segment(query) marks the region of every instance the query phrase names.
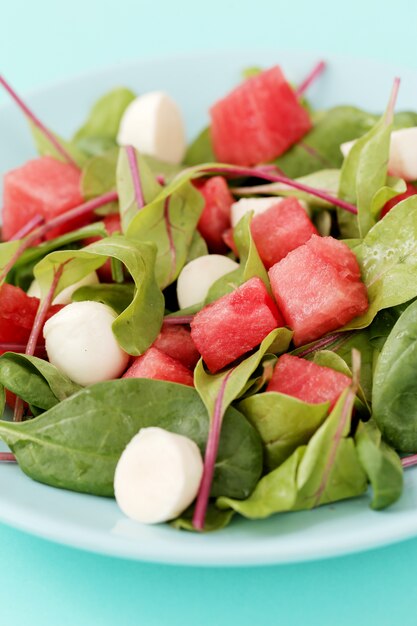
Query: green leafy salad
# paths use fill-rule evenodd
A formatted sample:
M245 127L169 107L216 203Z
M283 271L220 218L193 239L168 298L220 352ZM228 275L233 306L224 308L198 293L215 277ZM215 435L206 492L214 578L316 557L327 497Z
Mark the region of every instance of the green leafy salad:
M119 86L98 99L73 137L65 140L47 127L0 75L0 83L28 119L39 156L3 175L2 241L0 248L0 391L3 404L0 437L10 451L0 453L0 461L15 462L28 477L55 487L115 498L123 513L139 523L169 522L178 529L205 531L222 529L237 515L257 519L365 495L373 509L384 509L402 496L404 468L417 463L417 112L394 112L400 79L395 79L382 116L349 105L314 111L307 99L310 83L318 81L326 65L320 63L297 88L288 82L279 66L246 70L240 84L209 107L210 125L188 146L179 105L163 90L138 94Z

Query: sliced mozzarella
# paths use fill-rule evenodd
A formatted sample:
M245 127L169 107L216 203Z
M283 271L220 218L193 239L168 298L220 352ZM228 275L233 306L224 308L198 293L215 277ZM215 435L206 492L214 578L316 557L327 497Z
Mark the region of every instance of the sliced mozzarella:
M185 133L181 113L176 103L164 92L150 92L138 97L130 103L123 115L120 123L117 140L120 145L132 145L138 150L142 152L171 163L180 163L185 155L186 145Z
M102 381L118 378L127 367L129 356L120 348L112 331L112 325L117 316L114 310L100 302L84 301L69 304L48 320L45 324L43 332L49 361L76 383L85 386Z
M79 281L62 290L54 299L52 303L54 305L66 305L71 303L72 299L72 294L79 288L83 286L88 286L98 284L99 282L96 272L92 272ZM35 279L31 284L27 292L28 296L40 298L41 296L41 291L38 283Z
M408 182L413 181L417 179L417 127L412 127L399 130L392 132L391 137L390 152L388 168L389 174L403 179Z
M239 267L237 263L227 257L222 255L211 254L199 257L186 264L178 276L177 285L177 296L180 309L189 307L204 301L211 286L221 277L231 272Z
M231 205L231 221L233 229L237 225L241 218L249 212L253 211L254 215L260 214L266 211L271 207L281 202L284 198L275 196L270 197L254 198L242 198Z
M417 179L417 127L414 127L397 130L392 132L391 137L388 167L389 174L403 179L408 182L413 181ZM340 148L345 158L349 153L356 140L341 144Z
M148 524L164 522L178 517L192 502L197 494L203 471L203 463L200 451L195 442L184 436L175 434L158 427L142 428L130 442L122 453L115 471L114 486L116 501L123 512L133 520Z

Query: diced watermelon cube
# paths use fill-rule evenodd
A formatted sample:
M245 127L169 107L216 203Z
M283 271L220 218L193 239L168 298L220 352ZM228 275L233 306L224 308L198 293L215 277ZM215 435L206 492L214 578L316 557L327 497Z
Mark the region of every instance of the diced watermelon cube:
M0 289L0 344L20 344L25 347L30 335L39 305L39 299L35 297L29 297L21 288L8 284L3 284ZM53 305L48 312L48 319L57 312L62 309L62 305ZM0 349L1 354L5 351Z
M367 290L360 277L360 269L355 256L346 244L331 237L320 237L313 234L308 242L294 250L269 270L272 291L286 323L294 332L293 340L296 346L315 340L329 332L341 327L352 319L366 311L368 307Z
M395 205L404 200L412 196L417 194L417 189L414 185L410 183L406 183L406 191L396 196L387 202L382 209L380 217L383 218Z
M234 200L227 185L226 180L220 176L216 176L202 181L196 180L194 183L204 198L205 204L197 226L198 230L206 242L210 252L220 254L227 251L227 247L223 240L222 236L223 232L229 228L231 223L230 218L230 208Z
M205 307L196 315L191 323L191 336L197 348L211 372L215 373L260 344L269 332L278 327L284 325L282 318L274 302L268 293L264 284L258 277L253 277L233 292L224 296Z
M110 236L115 233L122 231L121 224L120 213L113 213L108 215L103 218L103 222L108 235ZM101 282L108 283L113 282L111 266L111 261L112 260L108 259L105 264L98 269L97 272ZM88 245L100 240L100 237L90 237L84 241L85 245Z
M282 259L291 251L308 241L312 235L318 233L303 207L296 198L287 198L282 200L277 199L277 203L262 213L254 216L251 223L251 230L254 241L262 261L267 269Z
M280 68L276 66L248 79L225 97L214 104L210 110L211 120L211 137L214 151L218 161L247 166L271 160L282 154L310 130L311 124L308 113L301 105L295 93L285 78Z
M136 357L131 365L122 378L145 378L161 380L178 383L190 386L193 386L193 375L182 363L154 347L150 347L143 355Z
M193 342L190 331L183 326L177 325L172 325L164 324L159 335L153 344L153 347L178 360L188 369L193 370L200 357L199 353Z
M347 386L351 383L351 379L347 376L330 368L318 365L317 364L295 356L285 354L279 358L274 370L273 375L266 389L267 392L276 391L297 398L305 402L314 404L317 403L330 402L330 409L332 409L341 394Z
M7 173L4 178L3 223L3 239L8 240L30 220L36 216L42 216L47 221L81 204L83 200L80 190L81 173L76 167L49 157L41 157L30 161L24 165ZM84 225L90 221L90 217L82 217L71 221L51 231L46 235L46 239L52 239L63 233L71 231Z

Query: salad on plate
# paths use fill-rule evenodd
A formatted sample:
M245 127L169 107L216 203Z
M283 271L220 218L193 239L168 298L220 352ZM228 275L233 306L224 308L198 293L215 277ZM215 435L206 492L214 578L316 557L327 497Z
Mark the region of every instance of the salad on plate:
M314 111L308 101L308 89L326 68L322 61L298 87L289 83L280 67L246 69L240 84L209 107L209 124L189 146L178 104L164 91L137 94L121 86L101 96L71 139L63 139L43 123L1 75L0 82L27 118L39 156L4 174L0 255L0 390L6 410L0 424L0 437L11 450L0 454L0 461L16 462L30 478L56 487L115 499L124 514L140 523L169 522L179 530L221 530L237 514L252 520L367 495L372 508L379 510L396 503L403 491L403 469L417 462L417 113L394 111L400 82L396 78L382 116L347 105Z

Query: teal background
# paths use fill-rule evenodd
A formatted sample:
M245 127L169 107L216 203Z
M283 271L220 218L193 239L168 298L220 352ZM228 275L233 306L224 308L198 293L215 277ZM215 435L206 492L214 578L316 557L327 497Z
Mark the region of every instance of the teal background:
M94 555L52 544L0 525L0 623L15 625L105 626L109 625L184 626L275 624L285 625L392 626L404 621L411 625L417 624L416 604L417 584L417 539L367 553L313 563L248 569L197 569L137 563ZM299 49L312 51L314 57L337 53L389 61L417 68L415 45L417 6L403 0L389 4L367 0L336 3L329 0L286 2L279 0L193 2L189 0L144 2L140 0L75 0L65 3L55 1L1 0L1 23L0 50L1 70L21 92L80 73L134 58L234 48L276 48L279 63L279 49Z

